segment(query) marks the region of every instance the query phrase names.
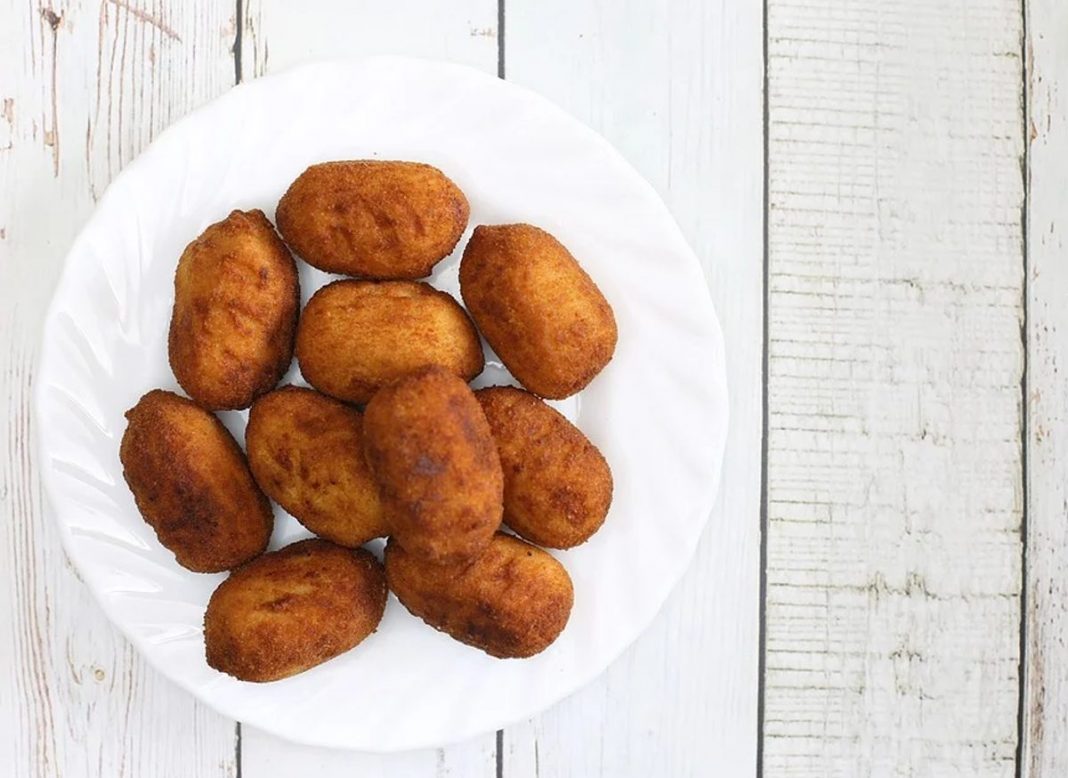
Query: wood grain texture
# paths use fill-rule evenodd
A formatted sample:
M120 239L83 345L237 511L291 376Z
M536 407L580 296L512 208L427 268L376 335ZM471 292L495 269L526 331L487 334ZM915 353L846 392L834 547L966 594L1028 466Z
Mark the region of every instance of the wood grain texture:
M495 0L466 0L445 4L408 0L388 3L338 0L316 3L310 14L307 6L283 0L247 0L245 9L240 62L244 78L251 78L311 60L389 53L459 61L493 73L497 66L497 6ZM296 778L314 774L317 778L390 776L480 778L496 775L496 737L492 733L462 744L439 749L392 755L362 754L311 748L291 744L251 727L241 727L242 775L257 778Z
M491 735L442 748L381 755L317 748L285 742L254 728L243 726L241 775L245 778L360 778L491 778L496 775L495 735Z
M1022 184L1021 11L1016 0L934 3L923 0L769 0L769 437L764 764L766 776L1010 776L1015 764L1021 573Z
M247 79L312 60L391 54L449 60L496 73L497 61L497 0L456 0L447 4L414 0L373 1L320 0L312 5L275 0L246 0L241 52L242 77Z
M1027 434L1028 490L1026 654L1024 673L1022 777L1043 778L1068 774L1068 645L1064 636L1068 635L1068 374L1059 370L1068 353L1068 265L1065 261L1065 233L1068 228L1068 202L1064 183L1068 180L1068 93L1060 93L1068 84L1068 7L1060 0L1028 0L1028 135L1029 145L1028 210L1028 423Z
M235 774L234 723L211 712L150 669L107 621L65 558L37 478L31 400L41 321L66 250L110 178L165 125L191 108L225 90L232 82L232 8L203 2L180 5L123 0L41 3L6 0L0 5L0 231L0 555L5 572L0 589L0 619L5 626L0 642L0 725L4 730L0 759L5 774L20 776L229 776Z
M532 721L505 730L502 760L505 778L545 776L750 776L755 772L758 633L762 314L762 22L759 4L687 2L570 3L563 0L506 4L505 77L539 91L606 136L662 195L703 264L727 342L731 415L727 457L718 501L690 569L648 631L599 679Z

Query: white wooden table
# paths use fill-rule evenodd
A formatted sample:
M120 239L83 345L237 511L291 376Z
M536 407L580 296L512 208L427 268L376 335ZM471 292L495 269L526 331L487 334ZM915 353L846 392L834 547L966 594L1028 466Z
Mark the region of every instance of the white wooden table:
M718 776L1066 776L1068 767L1068 362L1068 260L1062 238L1068 195L1068 12L1064 0L608 0L425 0L294 2L278 0L0 0L0 625L0 772L20 776L343 777ZM40 325L63 255L109 180L167 124L235 84L307 59L385 52L462 61L538 90L607 136L663 195L701 259L727 338L733 423L720 498L693 565L650 630L601 679L533 720L445 749L383 757L295 747L215 714L150 670L104 618L62 553L36 474L31 400Z

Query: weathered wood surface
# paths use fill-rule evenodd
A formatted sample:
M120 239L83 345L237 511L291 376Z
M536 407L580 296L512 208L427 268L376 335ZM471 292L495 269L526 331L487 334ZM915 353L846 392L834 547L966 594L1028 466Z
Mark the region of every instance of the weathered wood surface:
M0 439L0 556L5 572L0 591L0 667L1 772L16 776L235 776L235 727L153 672L108 622L65 559L36 474L31 396L41 321L66 250L107 182L161 130L187 111L227 90L233 83L234 6L203 3L149 5L123 0L48 3L4 1L0 8Z
M1021 7L1015 0L933 3L922 0L768 0L769 108L769 318L766 657L763 763L767 776L1013 775L1016 761L1023 495L1021 428L1023 236Z
M550 0L506 4L505 77L541 92L606 136L661 193L703 263L727 344L731 405L730 438L719 500L690 569L650 629L599 679L535 720L504 732L503 774L508 777L563 776L751 776L755 772L758 644L762 314L763 194L762 155L762 21L758 3L708 3L701 0L614 3L609 6Z
M1028 179L1027 236L1028 323L1027 430L1028 501L1025 661L1023 691L1023 742L1021 775L1027 778L1068 775L1068 484L1068 373L1059 372L1068 359L1068 266L1064 234L1068 225L1068 94L1059 90L1068 87L1068 5L1058 0L1028 0L1027 11L1029 175Z

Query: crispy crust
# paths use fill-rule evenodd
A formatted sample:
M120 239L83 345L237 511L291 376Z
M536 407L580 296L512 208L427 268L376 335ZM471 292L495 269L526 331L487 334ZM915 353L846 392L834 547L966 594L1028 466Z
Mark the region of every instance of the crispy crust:
M476 227L463 255L459 275L463 300L480 331L506 366L525 388L544 398L561 399L582 390L612 358L617 340L617 328L612 309L594 282L564 246L548 233L527 224Z
M364 454L379 486L385 516L393 537L414 555L440 562L454 562L472 558L484 549L501 522L503 483L499 459L488 424L478 403L463 380L436 366L422 369L378 392L367 406L364 419Z
M179 564L195 572L218 572L235 567L264 552L274 523L270 505L253 480L240 447L217 418L191 401L164 390L152 390L125 414L128 422L119 450L124 477L146 522L154 529L162 545L174 553Z
M377 487L363 457L363 419L359 411L310 389L286 386L261 396L251 407L245 437L250 469L257 482L266 494L313 532L339 545L357 547L371 539L387 534Z
M472 562L455 565L434 565L420 559L391 539L385 551L385 567L389 586L409 611L440 631L498 658L519 658L532 656L542 651L555 641L566 625L573 605L572 582L565 568L547 552L504 533L497 533L483 554Z
M470 208L462 191L438 169L423 163L361 160L322 163L309 167L293 182L277 206L278 227L286 242L308 263L324 271L380 279L413 279L428 276L434 265L452 251L466 228Z
M600 452L579 429L554 409L533 395L517 388L500 386L475 391L494 436L504 473L504 522L521 536L536 544L553 548L569 548L585 542L601 527L611 503L613 484L610 468Z
M212 594L205 613L204 630L207 663L212 667L245 681L266 682L295 675L351 649L375 631L383 615L387 594L383 567L367 550L342 548L320 539L307 539L262 556L235 571Z
M419 368L429 365L439 365L468 381L482 371L485 362L477 331L467 314L451 296L424 283L405 281L381 282L342 280L330 284L317 291L305 307L297 333L296 356L304 377L320 391L348 402L366 403L379 388Z
M202 406L211 410L248 408L254 398L276 386L291 361L299 307L299 283L294 259L260 210L234 211L224 220L210 226L183 251L175 274L175 298L168 339L170 365L181 387Z

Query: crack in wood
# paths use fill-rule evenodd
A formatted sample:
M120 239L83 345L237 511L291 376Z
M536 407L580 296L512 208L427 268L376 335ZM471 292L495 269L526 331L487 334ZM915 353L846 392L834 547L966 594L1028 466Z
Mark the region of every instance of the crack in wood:
M178 42L182 40L179 34L170 26L165 23L160 17L131 4L126 0L106 0L104 1L125 11L134 18L158 30L167 37Z
M55 178L59 176L60 147L58 117L57 73L58 53L58 31L63 21L62 15L57 13L50 7L40 9L41 19L51 32L52 47L50 54L50 91L51 127L45 130L43 136L44 145L51 148L53 164L53 174Z

